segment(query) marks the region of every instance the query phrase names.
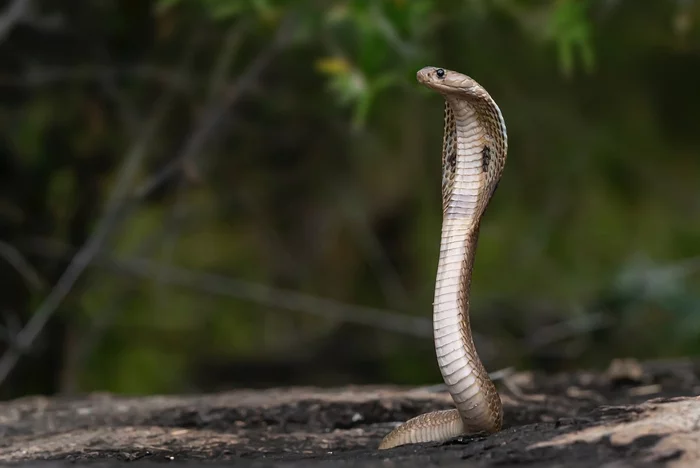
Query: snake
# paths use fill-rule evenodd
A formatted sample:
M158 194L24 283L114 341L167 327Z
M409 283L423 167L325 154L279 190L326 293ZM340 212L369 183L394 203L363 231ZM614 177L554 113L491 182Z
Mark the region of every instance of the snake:
M500 109L488 92L471 77L448 69L429 66L419 70L416 76L418 82L442 95L445 101L442 155L442 201L443 213L439 255L433 305L433 338L439 369L456 408L424 413L408 420L386 435L378 446L380 450L407 444L431 442L444 442L459 436L478 434L491 434L502 430L503 406L497 390L478 355L473 339L470 322L470 292L472 273L481 219L497 187L505 165L508 144L505 122Z

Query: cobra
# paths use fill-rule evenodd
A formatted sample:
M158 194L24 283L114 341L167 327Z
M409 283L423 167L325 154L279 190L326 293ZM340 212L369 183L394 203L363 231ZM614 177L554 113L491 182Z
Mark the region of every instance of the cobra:
M438 364L444 381L455 405L454 409L425 413L409 420L392 431L381 442L379 448L385 449L411 443L444 441L460 435L497 432L502 428L503 412L501 400L479 357L473 340L470 323L470 286L481 219L502 175L507 155L507 131L501 111L487 91L473 79L461 73L437 67L425 67L417 72L417 81L441 94L445 101L442 159L442 195L443 217L439 256L433 304L433 322L434 342Z

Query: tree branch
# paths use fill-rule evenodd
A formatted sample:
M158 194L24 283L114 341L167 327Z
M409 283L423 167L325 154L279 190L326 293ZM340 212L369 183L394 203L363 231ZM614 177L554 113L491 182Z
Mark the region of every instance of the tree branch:
M117 273L147 279L151 279L157 276L159 281L170 286L182 287L214 295L243 299L276 308L315 315L324 318L365 325L384 330L424 338L432 338L432 320L422 317L414 317L384 309L354 305L293 291L286 290L216 274L206 273L185 268L168 265L145 258L128 258L99 255L93 258L94 263ZM70 247L60 242L39 240L31 243L30 248L33 253L50 257L62 257L71 255Z
M83 272L102 248L115 227L121 219L122 210L124 206L124 201L134 182L142 162L147 152L147 148L155 133L157 127L166 113L167 102L161 102L139 140L133 146L127 155L123 164L118 173L116 185L106 205L105 213L99 221L95 231L73 259L49 294L35 312L25 326L18 334L15 341L18 349L28 349L33 343L51 317L71 290ZM7 351L0 359L0 384L4 381L18 361L20 354L16 348Z

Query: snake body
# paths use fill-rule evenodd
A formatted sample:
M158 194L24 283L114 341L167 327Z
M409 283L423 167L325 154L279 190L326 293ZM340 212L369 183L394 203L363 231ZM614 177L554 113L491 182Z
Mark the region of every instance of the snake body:
M417 72L417 80L422 84L440 93L445 99L445 114L442 159L442 186L443 220L433 307L434 342L439 368L456 408L423 414L409 420L392 431L381 441L380 450L410 443L444 441L460 435L497 432L501 429L503 416L501 400L480 359L473 341L469 318L470 283L481 218L498 184L505 164L507 151L507 134L504 119L498 106L485 89L470 77L457 72L435 67L426 67Z

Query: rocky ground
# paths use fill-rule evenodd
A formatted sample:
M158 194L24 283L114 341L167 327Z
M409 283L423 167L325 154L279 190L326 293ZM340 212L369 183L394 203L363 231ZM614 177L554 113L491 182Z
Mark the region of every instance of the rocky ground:
M348 387L333 389L291 388L186 396L158 396L130 398L98 393L78 398L29 397L0 404L0 464L18 463L49 467L77 461L99 466L163 464L256 467L404 467L453 466L457 467L516 466L557 467L700 466L700 363L689 360L640 364L634 361L614 361L605 373L581 372L545 376L526 372L515 373L497 381L505 404L505 430L490 436L463 437L446 443L405 446L387 451L375 450L382 437L400 422L425 411L451 407L451 399L441 388L407 389L384 387Z

